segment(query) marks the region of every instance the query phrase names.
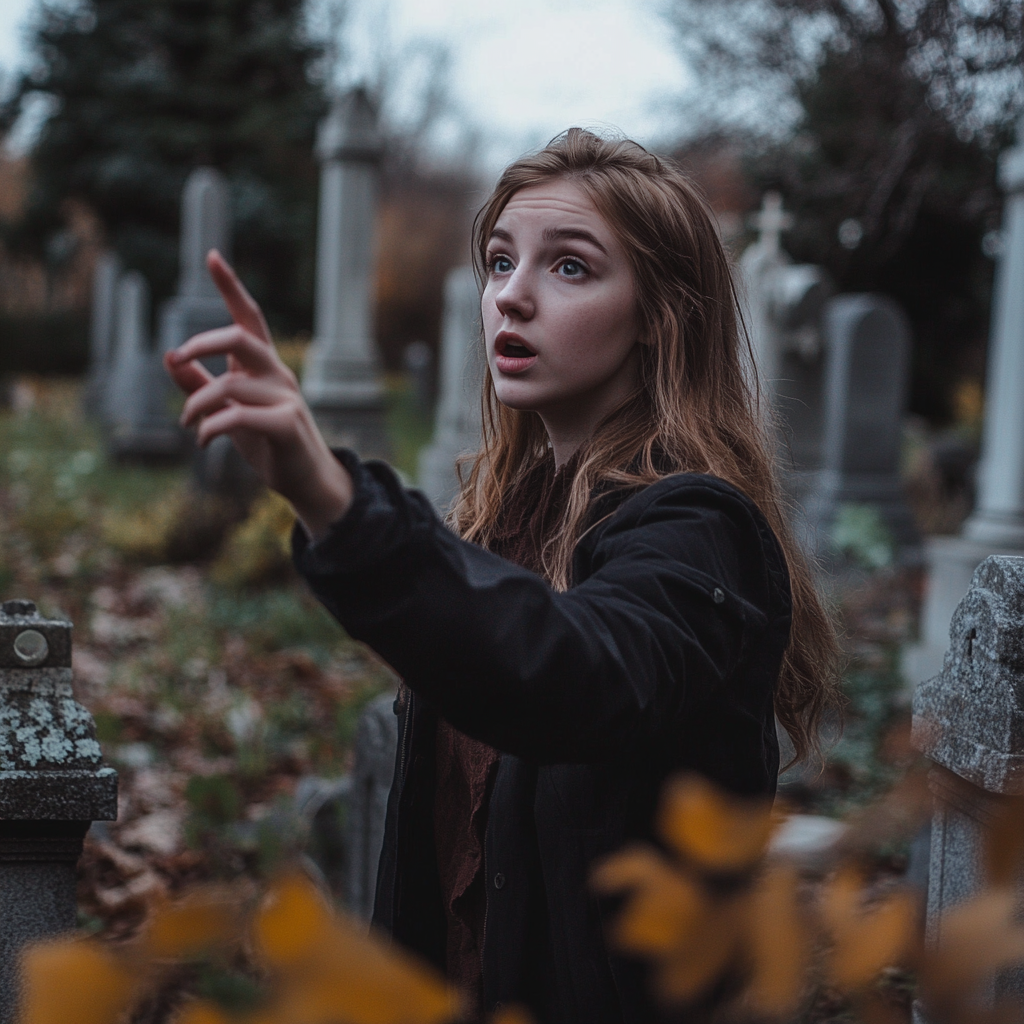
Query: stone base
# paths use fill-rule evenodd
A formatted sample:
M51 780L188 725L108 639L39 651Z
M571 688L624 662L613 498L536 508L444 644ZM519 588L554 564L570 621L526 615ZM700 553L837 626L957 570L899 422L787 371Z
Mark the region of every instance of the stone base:
M901 660L901 670L908 687L912 689L919 683L936 675L941 671L945 652L949 642L949 629L954 611L969 589L974 571L989 556L995 554L1024 555L1024 550L1009 548L962 537L931 537L925 543L925 560L928 567L928 585L921 616L921 642L905 647Z
M384 402L370 406L345 406L318 404L310 404L317 425L328 444L333 448L343 447L353 449L361 458L390 459L393 453Z
M97 769L40 770L36 771L14 770L0 771L0 843L3 835L2 826L48 820L69 821L117 820L118 774L112 767L102 767Z
M113 460L121 462L152 463L181 462L193 448L191 437L173 422L160 422L149 425L120 425L111 430L107 439L107 451Z
M897 474L865 473L841 473L823 469L807 487L803 501L807 524L815 537L821 554L821 545L827 542L841 506L847 504L875 506L895 543L902 563L920 561L921 539L905 496L902 482Z

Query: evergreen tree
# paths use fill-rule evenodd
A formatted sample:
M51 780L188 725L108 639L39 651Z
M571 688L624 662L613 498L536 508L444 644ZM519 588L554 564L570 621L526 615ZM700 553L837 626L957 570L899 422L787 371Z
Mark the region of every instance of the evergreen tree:
M310 325L317 170L312 150L316 124L325 109L324 87L316 80L323 52L305 37L303 0L81 0L77 5L43 4L32 34L34 66L19 84L3 115L8 126L33 92L50 97L54 107L32 151L33 185L21 222L8 226L8 244L24 252L40 251L59 228L67 199L81 200L96 212L127 266L144 271L158 299L173 292L177 274L177 242L181 189L190 170L201 164L221 169L231 181L235 220L235 259L244 277L279 329L292 330Z
M960 377L981 375L987 339L992 263L982 244L999 225L1000 198L995 179L997 154L1011 141L1013 122L1022 110L1023 9L1020 0L930 0L922 4L893 0L674 0L673 13L684 49L702 73L703 95L720 123L741 120L747 133L748 175L759 189L778 188L796 215L796 227L786 237L786 248L799 260L827 265L843 291L878 291L892 295L908 310L915 332L911 408L937 421L950 417L954 385Z

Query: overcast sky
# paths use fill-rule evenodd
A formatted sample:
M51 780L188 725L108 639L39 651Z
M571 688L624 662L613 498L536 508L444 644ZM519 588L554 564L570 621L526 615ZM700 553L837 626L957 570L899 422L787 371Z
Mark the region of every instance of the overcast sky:
M453 59L450 75L452 99L481 135L480 155L492 169L572 124L615 126L639 141L651 142L676 133L671 98L685 91L690 83L684 67L676 57L669 32L656 13L659 4L650 0L516 0L515 4L493 5L474 0L354 0L350 37L354 67L373 65L372 51L386 35L391 52L399 52L413 39L441 40L449 45ZM24 60L23 25L38 0L0 0L0 64L8 73Z

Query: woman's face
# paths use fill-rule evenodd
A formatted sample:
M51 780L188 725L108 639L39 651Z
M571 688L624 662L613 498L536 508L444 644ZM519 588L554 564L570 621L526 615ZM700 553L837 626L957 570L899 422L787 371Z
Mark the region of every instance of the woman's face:
M556 433L588 433L629 394L635 378L637 329L633 278L625 253L612 230L582 189L567 180L555 180L514 193L495 224L487 249L487 278L482 297L482 318L489 365L498 399L509 408L539 412L554 442Z

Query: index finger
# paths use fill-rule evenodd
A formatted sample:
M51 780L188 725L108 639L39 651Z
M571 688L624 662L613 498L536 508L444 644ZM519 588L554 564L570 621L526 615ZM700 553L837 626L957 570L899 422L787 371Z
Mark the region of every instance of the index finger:
M249 293L228 263L216 249L211 249L207 256L207 267L214 282L221 294L235 322L268 345L272 345L270 332L259 306Z

